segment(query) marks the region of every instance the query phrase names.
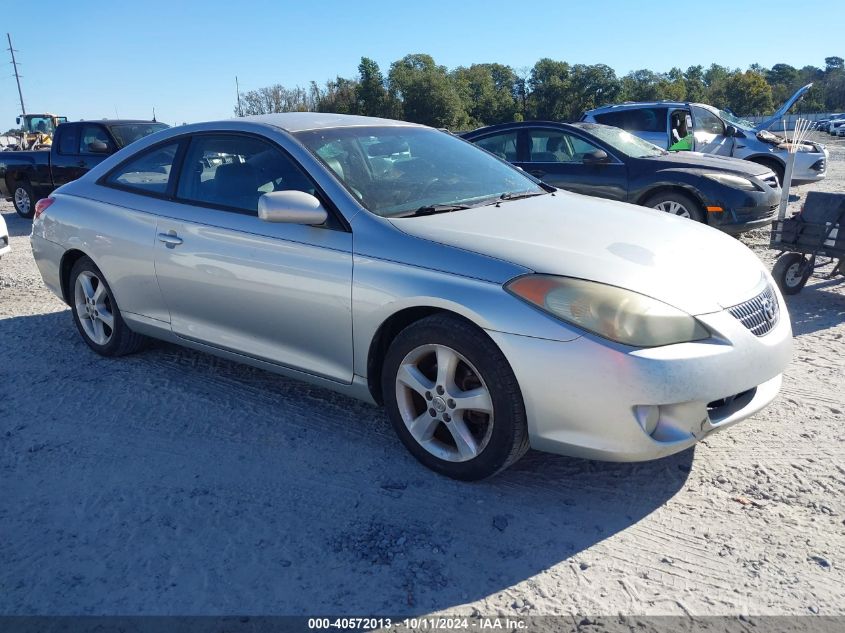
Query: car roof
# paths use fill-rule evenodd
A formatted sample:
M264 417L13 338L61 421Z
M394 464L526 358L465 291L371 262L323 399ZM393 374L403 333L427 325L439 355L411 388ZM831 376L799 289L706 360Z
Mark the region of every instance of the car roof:
M68 121L65 123L100 124L106 125L121 124L150 124L163 123L158 121L131 119L99 119L95 120ZM64 122L60 125L64 125Z
M460 136L464 137L501 130L526 128L535 127L553 127L586 131L593 129L612 127L612 126L589 122L563 122L544 120L534 120L530 121L510 122L481 127L471 131L461 133Z
M270 125L291 132L297 132L309 130L345 127L390 126L425 127L418 124L383 118L328 113L306 112L290 112L286 113L279 113L247 116L240 119Z
M705 105L705 104L671 101L654 101L650 102L628 102L617 104L606 105L586 111L584 114L588 114L601 113L616 110L635 109L649 107L685 107L688 105Z

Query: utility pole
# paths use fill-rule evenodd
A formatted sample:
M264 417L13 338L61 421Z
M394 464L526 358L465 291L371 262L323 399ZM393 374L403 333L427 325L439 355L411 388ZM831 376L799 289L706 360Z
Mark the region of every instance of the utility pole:
M243 115L241 105L240 93L239 88L238 78L237 76L235 77L236 83L237 101L238 117L242 117Z
M20 82L20 76L18 72L15 56L15 50L12 45L10 34L7 31L7 37L9 45L8 51L10 51L16 80L20 100L21 110L21 114L24 115L26 114L22 93Z

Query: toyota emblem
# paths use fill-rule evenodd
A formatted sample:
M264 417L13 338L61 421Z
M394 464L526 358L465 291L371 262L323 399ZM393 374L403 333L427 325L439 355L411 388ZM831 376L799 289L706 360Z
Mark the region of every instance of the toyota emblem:
M763 311L764 316L769 323L773 323L775 320L775 307L772 301L768 297L764 297L761 302L761 306Z

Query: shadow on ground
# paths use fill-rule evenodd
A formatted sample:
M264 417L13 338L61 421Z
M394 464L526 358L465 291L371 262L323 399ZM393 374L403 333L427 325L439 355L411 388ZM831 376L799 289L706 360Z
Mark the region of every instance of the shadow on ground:
M3 213L3 218L7 226L10 237L29 236L32 230L32 220L23 218L16 213Z
M141 354L114 360L97 357L81 342L66 312L0 320L0 367L16 369L4 374L0 413L0 477L10 485L0 501L0 614L168 614L425 613L481 599L569 560L560 573L571 574L597 563L584 550L631 526L662 505L684 485L694 452L643 464L605 464L532 452L508 471L484 483L466 484L444 479L419 466L402 448L380 409L269 373L170 345L156 344Z
M842 294L830 291L833 287L845 284L845 277L839 276L831 279L811 279L805 287L799 294L785 297L792 322L793 332L796 336L815 332L833 327L845 321L845 299Z

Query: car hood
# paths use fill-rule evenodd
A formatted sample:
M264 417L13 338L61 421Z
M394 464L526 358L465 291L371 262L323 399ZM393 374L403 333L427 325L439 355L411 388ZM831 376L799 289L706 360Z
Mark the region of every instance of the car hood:
M756 131L768 130L786 114L796 102L804 96L812 87L814 83L810 83L798 89L771 117L770 117L755 125L753 129Z
M665 166L662 168L683 168L701 170L711 170L730 173L741 176L761 177L772 172L771 168L755 163L746 160L713 154L683 151L685 152L673 152L663 155L640 160L653 160Z
M553 194L437 215L390 219L393 225L407 234L501 259L541 273L575 277L626 288L662 301L694 315L716 312L751 298L761 282L763 268L758 258L737 240L707 226L642 207L559 191Z

